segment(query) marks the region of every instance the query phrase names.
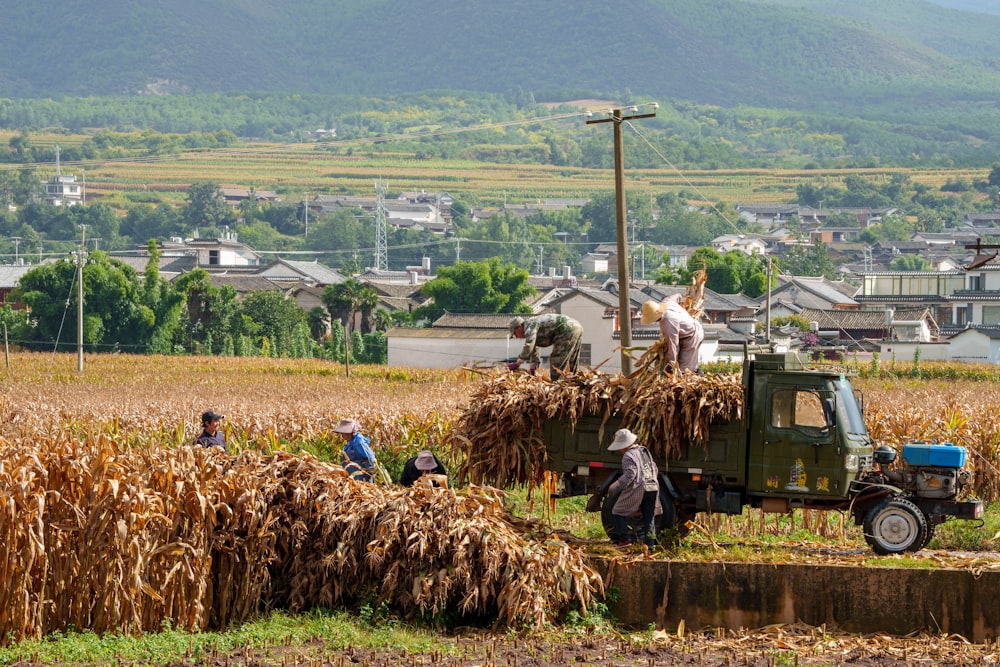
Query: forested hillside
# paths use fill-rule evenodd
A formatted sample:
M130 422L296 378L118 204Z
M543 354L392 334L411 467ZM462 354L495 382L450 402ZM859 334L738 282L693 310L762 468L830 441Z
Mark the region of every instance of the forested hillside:
M0 91L9 98L178 92L251 92L382 95L438 89L496 92L525 91L540 101L625 93L726 105L852 110L920 104L923 108L994 101L1000 91L1000 79L994 61L1000 50L992 36L1000 32L1000 18L944 9L923 0L885 0L875 3L852 0L783 0L780 4L727 0L639 0L623 5L592 0L567 0L454 3L447 0L307 0L283 5L256 0L176 0L166 3L108 0L82 8L56 0L16 3L7 0L0 7L6 37L0 43Z

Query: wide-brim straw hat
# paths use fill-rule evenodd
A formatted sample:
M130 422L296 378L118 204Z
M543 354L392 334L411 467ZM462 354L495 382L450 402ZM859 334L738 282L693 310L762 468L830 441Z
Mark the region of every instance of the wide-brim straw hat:
M338 425L333 430L334 432L339 433L353 434L360 430L358 423L352 419L342 419Z
M643 303L641 309L640 324L646 326L661 319L666 309L666 304L649 300Z
M613 441L608 447L608 451L618 451L627 449L634 445L637 440L637 435L626 429L619 429L615 434Z
M414 464L417 469L423 471L431 471L436 469L438 465L432 453L426 449L417 454Z

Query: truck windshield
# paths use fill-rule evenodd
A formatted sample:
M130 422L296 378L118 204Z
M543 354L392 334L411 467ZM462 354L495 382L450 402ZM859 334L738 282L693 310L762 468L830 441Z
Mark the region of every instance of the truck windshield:
M846 379L839 379L835 384L839 398L838 404L841 412L840 419L843 427L845 427L849 433L860 434L866 434L867 430L852 387Z

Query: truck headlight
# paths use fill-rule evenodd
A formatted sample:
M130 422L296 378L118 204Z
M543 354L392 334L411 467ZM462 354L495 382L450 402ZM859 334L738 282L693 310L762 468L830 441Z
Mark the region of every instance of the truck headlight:
M845 456L845 460L844 464L847 471L852 472L857 472L859 469L859 458L857 454L849 454Z

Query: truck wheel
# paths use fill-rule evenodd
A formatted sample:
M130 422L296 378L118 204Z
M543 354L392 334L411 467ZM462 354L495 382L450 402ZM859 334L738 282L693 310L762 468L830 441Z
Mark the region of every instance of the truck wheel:
M615 523L613 517L613 508L620 495L620 490L605 495L601 508L602 525L609 539L615 542L619 542L633 539L636 532L636 523L630 518L627 523L631 534L623 536L617 536L615 529ZM657 535L676 528L677 514L673 500L662 484L659 491L661 505L663 512L654 519L654 525ZM685 533L686 529L680 528Z
M902 498L889 498L875 506L866 514L863 524L865 539L876 554L883 555L901 553L905 551L918 551L926 544L925 540L928 533L927 521L921 510L914 503Z
M935 525L928 521L927 526L927 530L923 540L918 549L915 549L916 552L924 548L930 543L933 538L935 534Z

